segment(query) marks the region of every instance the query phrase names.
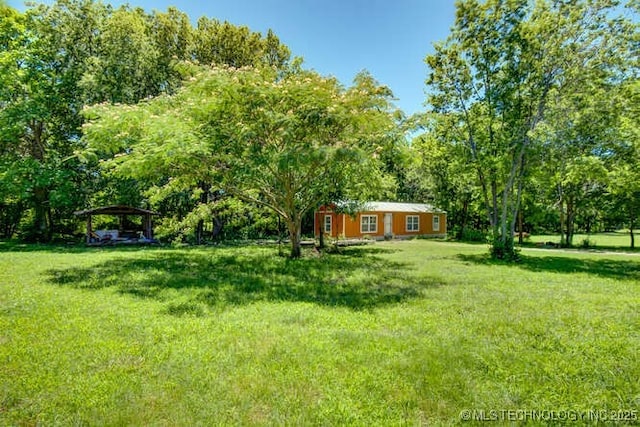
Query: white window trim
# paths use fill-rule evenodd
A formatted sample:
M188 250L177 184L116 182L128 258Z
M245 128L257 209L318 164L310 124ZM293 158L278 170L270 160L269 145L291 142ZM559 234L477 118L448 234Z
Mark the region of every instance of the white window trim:
M440 231L440 216L436 214L434 214L433 217L433 231Z
M420 216L418 215L407 215L406 217L405 226L405 230L408 232L419 232L420 230ZM410 228L410 219L413 219L411 218L415 218L417 219L416 224L415 222L416 228L414 229Z
M361 233L363 234L368 233L377 233L378 229L378 216L376 215L361 215L360 222ZM366 232L364 229L364 217L369 218L368 225L368 229ZM375 228L373 230L371 229L372 223L370 217L371 218L375 218L375 220L372 224L375 224Z
M332 215L326 214L328 215L324 215L323 224L323 229L324 233L329 233L329 235L332 231L332 223L333 223L332 219ZM327 220L327 219L329 219L328 223ZM328 228L327 230L327 226L328 224Z

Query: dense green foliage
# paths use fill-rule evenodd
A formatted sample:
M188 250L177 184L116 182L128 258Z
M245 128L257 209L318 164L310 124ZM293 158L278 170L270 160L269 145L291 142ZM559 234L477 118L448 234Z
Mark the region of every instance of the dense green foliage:
M284 67L289 61L289 51L270 30L266 37L245 28L202 18L196 28L192 27L187 16L175 8L151 13L125 6L114 8L92 0L60 0L51 5L35 5L22 14L5 5L0 5L0 203L2 208L0 233L9 238L17 232L25 239L48 241L54 236L74 232L78 229L71 212L93 205L114 203L149 204L141 196L146 184L99 173L98 165L84 162L75 154L83 151L81 111L84 105L102 102L133 104L147 98L173 92L182 84L182 77L176 67L177 61L188 60L209 64L219 64Z
M603 211L596 200L611 190L606 188L607 168L629 160L618 152L623 147L637 146L637 139L622 131L621 119L628 117L639 118L632 88L637 87L638 24L618 17L618 4L607 0L577 2L473 0L457 2L456 21L449 39L435 46L435 53L425 59L431 70L427 83L431 90L429 100L434 113L428 126L430 131L419 144L438 191L453 190L447 197L458 195L465 219L475 192L476 203L480 203L493 236L494 255L499 258L513 256L512 239L520 214L528 202L538 209L548 200L558 207L559 227L565 236L563 242L570 246L578 213L588 218L592 211ZM441 151L458 160L453 163L440 162ZM463 168L472 169L476 175L473 180L464 174ZM635 212L624 220L633 229ZM524 200L526 193L534 193L537 200ZM608 176L624 179L622 173Z
M0 237L36 241L77 240L81 225L71 213L79 209L120 202L159 211L158 232L163 239L201 243L216 239L290 235L292 242L309 229L314 204L357 197L432 203L447 211L451 237L495 243L497 257L513 257L513 232L558 233L564 246L574 245L574 234L627 229L632 247L638 220L639 87L638 82L640 39L637 1L461 0L456 4L456 19L449 38L437 44L427 59L427 112L408 119L393 109L392 94L364 72L348 87L304 69L271 30L264 35L204 16L195 22L177 8L151 12L127 6L115 7L92 0L59 0L50 5L31 5L24 14L0 3ZM86 136L82 111L93 104L96 110L124 111L122 120L143 120L136 135L115 131L119 120L104 122L100 145ZM113 158L134 145L146 146L140 137L155 141L154 150ZM222 100L188 108L199 92ZM286 188L285 171L294 172L291 181L309 183Z
M134 106L100 105L87 110L89 121L85 126L85 136L91 152L113 156L102 165L116 175L157 183L151 190L164 195L201 186L221 188L224 193L264 206L280 216L288 230L293 258L300 255L302 219L325 201L338 194L353 200L365 200L378 189L381 173L375 154L382 149L383 142L396 127L387 98L391 95L387 89L379 86L366 74L358 75L352 88L343 89L335 78L323 78L316 73L293 69L283 75L272 69L194 68L185 66L190 79L175 96L163 97Z
M42 424L156 425L247 424L345 425L458 424L461 410L640 410L640 340L638 325L640 321L640 259L631 256L523 250L521 263L514 265L490 261L484 247L420 240L345 249L342 253L292 260L278 256L276 247L96 250L14 246L0 256L0 425Z
M452 34L428 56L428 112L408 119L393 108L391 92L364 71L348 86L303 68L271 30L264 35L204 16L195 25L177 8L151 12L89 0L59 0L18 12L0 0L0 240L0 284L0 425L175 425L246 424L345 425L458 424L465 410L571 411L577 416L613 410L635 423L640 415L639 258L632 254L542 250L556 246L618 247L627 230L632 248L640 210L639 1L593 0L459 0ZM432 202L448 212L448 228L455 239L492 242L490 255L484 246L419 240L323 252L301 250L300 240L315 206L329 202L374 199ZM26 245L14 241L80 240L74 210L119 202L159 211L158 235L165 240L192 242L289 236L292 259L282 256L280 245L189 248L158 247L90 250L76 246ZM521 231L522 249L514 246L515 231ZM95 227L110 227L109 219L99 218ZM548 233L525 239L522 232Z

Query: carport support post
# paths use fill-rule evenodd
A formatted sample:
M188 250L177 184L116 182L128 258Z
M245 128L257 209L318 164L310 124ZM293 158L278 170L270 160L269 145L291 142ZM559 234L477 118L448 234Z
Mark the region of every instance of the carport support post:
M145 214L144 217L144 234L147 239L151 239L153 238L152 234L151 219L151 215L149 214Z
M90 213L87 217L87 223L86 242L87 244L91 243L92 227L92 216Z

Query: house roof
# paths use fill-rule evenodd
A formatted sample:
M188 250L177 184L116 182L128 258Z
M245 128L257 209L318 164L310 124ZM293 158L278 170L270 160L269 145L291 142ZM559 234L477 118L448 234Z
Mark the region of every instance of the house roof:
M74 212L74 214L78 216L91 215L155 215L159 214L153 211L129 206L123 205L109 205L111 206L100 207L92 209L83 210Z
M436 208L429 204L417 203L386 202L367 202L364 207L363 211L384 212L414 212L418 213L423 212L432 212L445 213L440 209Z

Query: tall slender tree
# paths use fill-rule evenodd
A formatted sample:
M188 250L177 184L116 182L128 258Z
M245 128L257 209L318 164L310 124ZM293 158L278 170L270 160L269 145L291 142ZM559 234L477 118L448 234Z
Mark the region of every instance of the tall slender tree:
M606 0L561 2L541 0L534 2L523 0L504 1L500 0L462 0L457 3L456 20L450 36L446 41L435 46L435 53L425 59L431 70L427 81L430 91L429 102L436 112L457 114L467 148L481 188L488 219L494 234L492 253L497 258L514 258L513 237L532 148L536 144L535 133L545 118L553 94L570 97L586 83L594 70L612 68L619 59L620 33L625 27L609 17L618 2Z

